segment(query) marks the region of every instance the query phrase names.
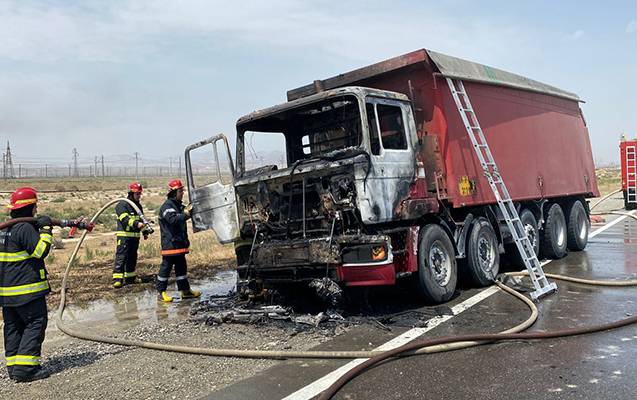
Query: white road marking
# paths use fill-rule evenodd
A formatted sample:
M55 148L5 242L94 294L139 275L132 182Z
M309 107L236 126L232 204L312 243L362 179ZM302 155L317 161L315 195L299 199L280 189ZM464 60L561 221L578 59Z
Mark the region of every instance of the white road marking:
M419 337L455 316L470 308L499 291L498 286L491 286L459 304L451 308L452 314L434 317L428 321L427 327L423 328L414 328L409 330L373 350L384 351L399 347ZM368 359L360 358L362 359L355 359L284 398L283 400L308 400L318 395L325 390L348 371L361 364ZM627 218L626 216L622 216L609 223L589 234L589 238L593 237L606 230ZM541 263L542 268L553 260L546 260ZM629 212L633 215L637 210Z

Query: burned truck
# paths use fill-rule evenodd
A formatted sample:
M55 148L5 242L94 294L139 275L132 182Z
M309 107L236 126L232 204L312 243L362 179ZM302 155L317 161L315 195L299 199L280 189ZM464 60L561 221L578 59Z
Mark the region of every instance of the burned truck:
M502 254L523 265L467 133L446 78L462 80L491 151L535 251L548 258L561 258L569 251L582 251L587 244L589 227L588 198L599 196L587 127L577 95L533 80L480 64L424 49L287 91L288 102L248 114L237 121L235 166L227 138L221 134L186 148L187 177L193 209L194 230L213 229L220 243L234 243L240 279L268 287L328 277L343 287L393 285L399 280L411 280L415 292L429 302L445 302L453 296L459 272L464 272L479 286L488 285L498 273ZM284 137L281 163L252 168L246 161L248 152L257 152L246 139L255 133ZM192 173L191 151L209 144L217 178L213 182L198 186Z

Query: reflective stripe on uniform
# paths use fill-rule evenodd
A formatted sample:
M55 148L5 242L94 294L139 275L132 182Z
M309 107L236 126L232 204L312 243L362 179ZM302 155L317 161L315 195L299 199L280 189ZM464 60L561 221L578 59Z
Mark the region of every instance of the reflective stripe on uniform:
M15 262L25 260L29 258L31 258L31 256L28 252L24 251L19 251L21 252L16 252L12 253L8 252L0 252L0 262Z
M118 231L116 234L116 236L121 237L134 237L139 238L141 237L141 233L139 232L132 232Z
M183 276L176 276L176 280L182 280L187 279L187 276L185 275L181 275Z
M24 285L16 286L0 287L0 296L4 297L11 296L15 296L34 293L42 291L49 289L49 284L47 280L38 282Z
M157 276L157 280L160 281L168 281L168 277L165 277Z
M9 366L20 365L35 366L40 365L41 356L21 355L15 355L17 356L6 357L6 365Z
M128 221L128 224L127 224L129 228L132 228L134 224L137 220L137 218L133 216L131 216Z
M136 277L137 276L136 272L126 272L124 273L113 273L113 279L119 279Z
M162 217L164 217L167 215L165 214L172 213L177 213L177 210L173 208L169 208L167 209L163 212Z
M37 258L41 258L43 255L46 248L47 244L50 245L52 242L52 235L47 233L42 233L38 242L33 253L31 255L32 257Z
M189 252L189 249L187 248L183 248L179 249L174 249L162 250L161 253L163 255L170 255L185 254Z
M122 213L118 216L118 218L121 222L125 217L131 215L126 212Z

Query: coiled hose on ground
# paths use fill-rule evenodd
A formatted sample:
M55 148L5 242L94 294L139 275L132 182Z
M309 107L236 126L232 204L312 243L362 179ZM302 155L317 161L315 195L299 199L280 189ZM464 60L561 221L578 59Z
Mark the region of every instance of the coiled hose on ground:
M64 323L63 318L66 302L67 286L70 270L87 233L85 230L76 245L65 270L60 291L61 297L57 313L56 324L59 330L72 337L92 341L117 345L190 354L226 357L261 358L277 359L298 358L341 359L368 358L366 362L349 371L321 395L321 399L331 398L344 384L369 367L386 359L399 356L434 353L461 349L495 341L539 339L578 335L616 328L637 322L637 316L607 324L584 328L548 332L526 333L519 333L531 326L537 318L538 311L534 303L521 294L499 282L495 282L501 290L514 296L528 306L532 314L522 323L505 331L494 334L476 334L415 341L389 351L290 351L233 349L192 347L117 338L88 333L69 327ZM546 274L551 278L586 284L613 286L630 286L637 285L637 280L623 281L605 281L581 279L551 274ZM121 201L126 201L139 213L141 212L131 200L120 198L108 202L92 217L91 222L95 221L107 208ZM522 273L511 273L511 275L525 275ZM635 216L631 214L621 213L623 215Z

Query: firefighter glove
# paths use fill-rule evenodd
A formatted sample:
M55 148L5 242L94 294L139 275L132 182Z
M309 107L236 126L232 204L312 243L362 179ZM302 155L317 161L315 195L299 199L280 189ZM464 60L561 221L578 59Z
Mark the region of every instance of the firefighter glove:
M184 210L184 214L185 214L187 218L190 218L192 213L193 207L193 205L192 204L188 204L185 208Z

